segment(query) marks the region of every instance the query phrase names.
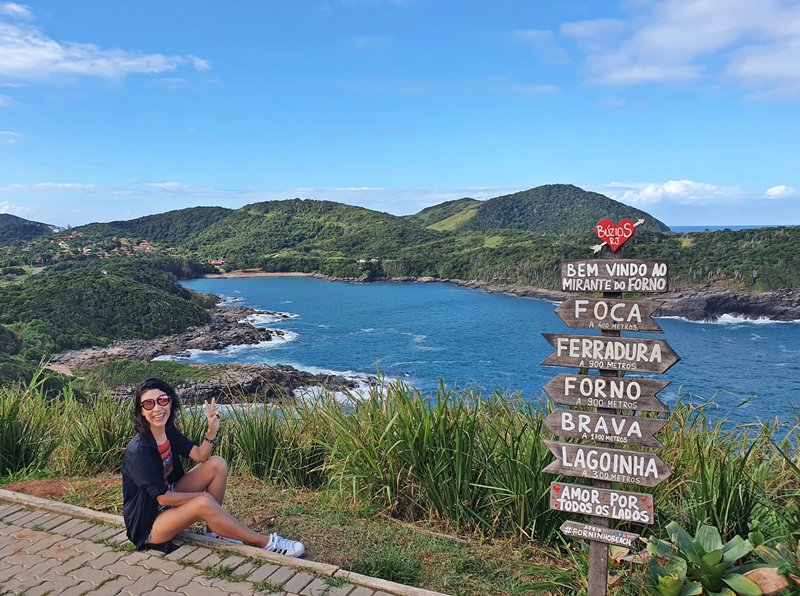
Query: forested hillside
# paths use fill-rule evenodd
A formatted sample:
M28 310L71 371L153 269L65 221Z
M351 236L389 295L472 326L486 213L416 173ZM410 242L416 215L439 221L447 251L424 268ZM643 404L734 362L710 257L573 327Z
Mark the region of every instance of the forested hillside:
M177 275L196 275L203 271L202 267L178 259L144 258L123 258L67 263L54 266L39 274L28 277L23 283L0 287L0 377L16 376L13 371L22 373L32 368L41 358L63 349L94 345L104 345L115 339L132 338L152 338L179 332L189 326L205 324L211 319L207 309L210 304L207 298L183 288L177 281Z
M52 233L52 227L47 224L27 220L10 214L0 213L0 246L21 242L29 241L40 236L46 235Z
M481 204L474 215L463 224L464 229L484 231L495 229L508 229L523 230L545 234L570 235L581 234L593 229L594 223L605 217L617 221L627 217L635 221L640 218L645 220L642 230L669 231L667 226L644 211L625 205L598 193L588 192L573 185L546 185L524 191L491 199Z
M428 277L557 289L562 258L592 258L591 246L598 243L592 228L600 217L646 219L625 247L625 257L668 259L672 288L712 283L739 292L800 288L800 227L676 234L661 231L665 226L645 213L573 186L553 185L485 201L464 198L428 208L413 216L402 217L327 201L293 199L250 204L238 210L208 207L179 210L132 220L90 225L61 232L48 232L27 241L4 246L0 255L0 377L25 376L41 358L59 350L129 338L151 338L207 322L206 300L182 287L177 280L217 270L210 262L227 269L257 268L266 271L302 271L356 279ZM6 215L7 225L24 228L33 223ZM44 272L33 274L30 266L45 265Z
M176 246L195 237L211 225L232 215L236 211L220 207L195 207L148 216L126 221L115 221L107 223L96 223L74 229L90 236L104 237L113 236L138 238L145 239L151 242L163 243L172 246Z
M549 185L484 201L465 198L430 207L415 215L403 217L328 201L292 199L251 204L236 210L211 207L200 207L107 224L93 224L31 241L22 249L8 249L0 253L0 268L146 254L177 256L215 263L226 270L257 268L266 271L302 271L347 278L414 277L424 276L556 288L561 258L591 256L590 247L598 242L593 232L595 222L604 217L646 220L626 247L626 255L669 259L675 287L717 282L737 291L758 291L800 287L798 228L791 228L675 234L664 231L667 226L645 213L598 194L569 185Z
M205 259L225 259L226 268L259 267L269 271L315 271L338 276L359 276L359 270L356 262L357 258L396 254L406 246L422 244L435 238L435 233L405 219L384 213L327 201L293 199L285 201L273 201L248 205L235 212L232 216L211 225L198 235L180 246L189 253Z

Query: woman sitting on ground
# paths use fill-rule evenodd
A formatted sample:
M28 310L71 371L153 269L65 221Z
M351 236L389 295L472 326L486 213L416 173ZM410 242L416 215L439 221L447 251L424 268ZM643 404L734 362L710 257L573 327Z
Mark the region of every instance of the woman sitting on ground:
M215 400L203 403L208 426L204 441L199 446L184 436L174 425L180 406L176 391L161 379L148 379L137 388L133 397L133 417L137 433L127 446L123 459L122 476L124 515L128 538L141 550L147 548L169 551L171 539L195 522L205 521L207 534L258 546L271 552L298 557L305 551L302 543L280 537L276 534L266 535L251 530L222 508L227 482L227 464L223 458L211 455L220 425ZM199 464L185 474L181 457L188 457Z

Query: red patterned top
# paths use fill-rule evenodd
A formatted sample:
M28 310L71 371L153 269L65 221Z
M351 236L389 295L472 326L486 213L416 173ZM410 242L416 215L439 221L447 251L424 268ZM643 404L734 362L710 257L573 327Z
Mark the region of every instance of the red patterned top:
M164 470L163 475L165 485L168 486L169 484L167 479L174 469L172 451L170 442L168 439L163 443L158 445L158 449L162 462Z

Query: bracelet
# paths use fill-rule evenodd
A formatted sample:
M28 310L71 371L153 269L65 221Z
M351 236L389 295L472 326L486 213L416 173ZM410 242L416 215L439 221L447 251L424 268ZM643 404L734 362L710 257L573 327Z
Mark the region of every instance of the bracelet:
M218 439L216 436L214 439L210 439L207 437L205 437L205 442L207 442L213 446L215 446Z

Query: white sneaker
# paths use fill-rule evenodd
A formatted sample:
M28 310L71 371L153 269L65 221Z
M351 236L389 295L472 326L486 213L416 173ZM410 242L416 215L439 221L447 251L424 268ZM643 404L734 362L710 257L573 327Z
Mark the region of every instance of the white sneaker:
M212 531L207 528L205 528L203 532L204 535L210 538L221 540L223 540L234 543L239 544L245 544L241 541L221 536Z
M276 533L272 533L270 536L269 543L263 548L268 551L287 556L294 557L299 557L303 555L305 549L303 543L285 538L281 537Z

